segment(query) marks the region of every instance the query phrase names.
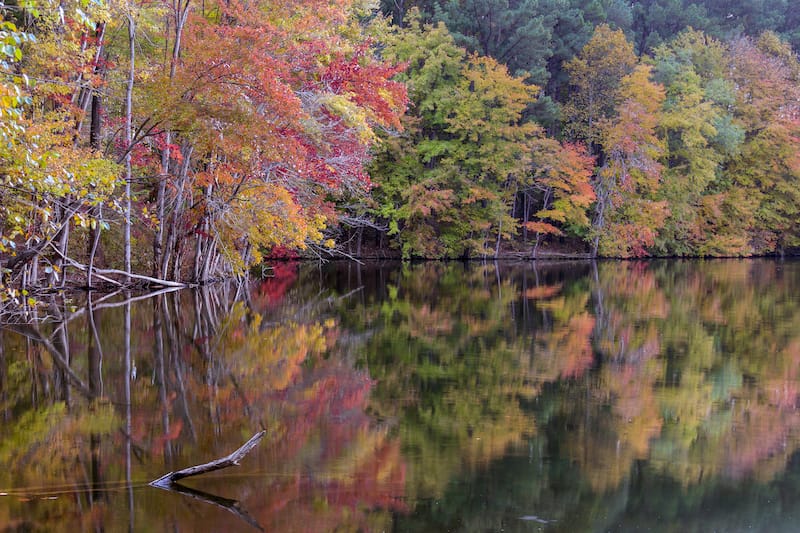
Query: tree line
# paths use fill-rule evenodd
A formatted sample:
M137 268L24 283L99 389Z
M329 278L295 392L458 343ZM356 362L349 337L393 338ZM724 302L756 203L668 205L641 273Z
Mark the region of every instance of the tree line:
M201 282L242 274L265 258L301 250L318 255L360 251L365 235L375 237L373 246L406 257L536 256L552 242L593 255L625 257L653 255L748 255L792 252L798 245L798 76L798 20L786 0L754 2L732 7L716 1L508 0L390 1L240 1L26 0L0 5L0 263L4 297L20 300L29 287L62 287L69 278L88 286Z
M427 16L414 6L391 34L384 55L409 66L398 76L408 85L410 105L403 119L404 131L380 145L372 165L378 214L406 256L451 257L504 255L536 256L543 241L567 241L572 250L608 257L674 256L742 256L792 253L798 246L798 95L798 59L786 36L769 29L751 37L735 29L718 38L702 30L679 26L670 34L651 31L648 35L665 35L669 40L636 41L642 27L654 27L648 17L620 19L609 2L604 16L574 53L560 58L554 52L561 26L552 20L553 13L571 13L571 20L584 20L560 1L542 12L538 26L550 48L532 50L534 13L544 2L474 2L433 4ZM570 30L574 46L581 42L580 32ZM505 59L505 64L483 54L488 52ZM718 26L708 23L708 27L722 35ZM635 3L631 14L645 8Z

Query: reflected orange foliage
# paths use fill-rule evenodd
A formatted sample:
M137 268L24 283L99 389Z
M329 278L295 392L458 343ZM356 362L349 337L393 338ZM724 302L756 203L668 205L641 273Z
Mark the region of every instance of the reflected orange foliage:
M562 285L559 285L535 287L527 289L524 293L524 297L532 300L547 299L559 294L562 289Z

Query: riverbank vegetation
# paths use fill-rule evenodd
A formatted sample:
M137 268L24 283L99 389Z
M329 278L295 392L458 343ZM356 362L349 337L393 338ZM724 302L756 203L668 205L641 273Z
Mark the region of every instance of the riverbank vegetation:
M301 254L449 258L513 256L534 257L559 249L590 256L740 256L793 253L800 247L800 65L795 52L800 44L800 21L786 0L745 3L738 7L715 1L646 0L629 4L613 0L438 0L371 3L367 0L216 1L27 0L0 4L0 262L4 297L23 301L30 288L62 287L68 279L85 286L171 285L241 275L268 256Z

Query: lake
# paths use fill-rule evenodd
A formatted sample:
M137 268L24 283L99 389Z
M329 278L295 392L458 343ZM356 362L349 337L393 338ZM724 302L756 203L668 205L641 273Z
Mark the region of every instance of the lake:
M0 531L470 531L797 531L800 517L800 262L764 260L671 261L650 262L278 264L263 281L157 294L74 296L38 310L43 323L7 325L0 332ZM147 483L167 472L226 456L263 428L267 435L238 466L183 480L176 490L155 489Z

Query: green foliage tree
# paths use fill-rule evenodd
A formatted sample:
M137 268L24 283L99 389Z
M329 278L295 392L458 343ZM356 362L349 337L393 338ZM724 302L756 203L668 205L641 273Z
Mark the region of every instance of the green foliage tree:
M767 30L780 31L786 27L787 18L793 10L789 0L754 0L749 2L737 3L726 2L722 0L705 0L701 3L708 11L709 18L717 21L723 36L732 37L742 33L752 36L756 36Z
M79 2L67 2L60 5L24 6L28 28L19 29L9 21L2 21L3 59L0 63L4 79L0 88L1 135L4 141L0 150L0 254L4 255L3 275L14 298L15 288L38 285L39 274L45 274L50 284L62 283L71 227L102 227L106 223L96 217L94 208L106 204L115 207L115 190L119 185L119 167L81 139L80 125L86 112L87 96L100 81L93 75L100 45L89 36L96 33L95 21L105 19L109 12L102 3L86 6ZM37 31L35 36L25 30Z
M626 76L632 72L637 62L632 45L626 38L622 30L613 30L607 23L597 27L592 37L575 57L566 63L565 67L570 79L570 100L564 107L565 132L569 138L591 144L595 155L599 153L600 137L599 122L613 116L621 81Z
M664 88L650 80L651 68L640 64L633 72L622 79L617 98L616 116L601 120L600 129L602 151L605 155L605 162L598 172L596 180L597 200L594 228L594 253L618 257L642 256L647 254L647 248L653 245L657 232L668 212L668 204L657 199L663 168L659 160L664 151L664 144L655 132L661 117L661 106L664 99Z
M713 206L724 200L729 191L722 174L724 161L738 152L744 134L728 111L733 103L733 86L725 77L725 60L727 52L721 43L698 31L686 31L671 43L656 49L656 78L667 87L667 96L660 125L668 144L664 182L660 196L669 202L671 213L660 233L655 249L658 253L672 255L738 254L743 250L743 242L724 235L727 221L719 215L715 216Z
M783 252L800 246L798 230L798 181L800 177L800 167L798 163L797 140L800 129L798 118L800 111L800 64L794 53L774 33L765 33L757 42L743 37L730 45L731 79L736 88L736 116L745 131L745 140L740 158L731 164L729 170L730 181L748 193L751 202L758 202L753 212L749 232L751 250L757 253Z
M531 83L541 86L547 82L548 75L546 65L548 59L552 54L551 43L554 21L546 4L537 0L448 0L436 12L436 19L444 22L452 34L457 44L479 54L488 56L506 65L511 73L528 77Z
M380 207L378 213L389 221L390 234L398 234L404 256L449 257L490 253L491 246L514 234L516 223L509 215L518 182L528 170L531 139L541 131L536 126L522 121L523 110L538 90L509 75L507 69L491 58L469 55L457 46L443 24L431 27L412 17L405 29L396 31L384 54L391 60L409 64L404 76L410 88L411 109L404 123L404 131L397 140L390 138L376 157L372 170L377 186L376 193Z
M649 53L653 51L660 45L671 40L687 28L694 28L700 30L709 30L712 25L705 6L701 3L684 0L643 0L633 3L634 19L632 31L637 49L642 53Z

